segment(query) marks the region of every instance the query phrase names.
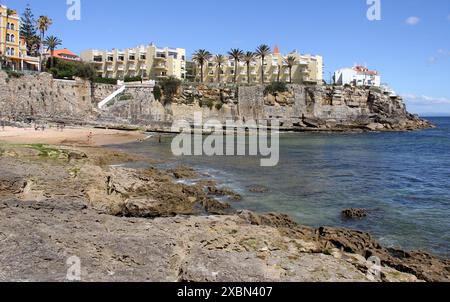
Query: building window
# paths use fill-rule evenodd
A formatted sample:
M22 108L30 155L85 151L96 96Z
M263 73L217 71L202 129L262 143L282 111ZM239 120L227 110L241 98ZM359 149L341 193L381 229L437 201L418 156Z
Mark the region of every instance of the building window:
M7 23L6 29L7 28L9 31L10 27L10 23Z
M15 56L15 49L13 48L11 48L11 56Z
M15 30L15 24L11 23L10 25L10 29L13 30Z
M15 42L15 35L12 34L10 38L11 38L11 42Z
M6 41L9 42L10 42L10 34L7 34L6 37Z

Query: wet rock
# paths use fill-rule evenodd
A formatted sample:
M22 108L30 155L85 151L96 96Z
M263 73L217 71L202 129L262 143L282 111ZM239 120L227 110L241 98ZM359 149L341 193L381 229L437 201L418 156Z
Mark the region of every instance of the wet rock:
M242 200L242 196L236 193L229 189L225 188L218 188L218 187L214 185L209 185L211 186L207 186L207 190L209 195L215 196L219 196L219 197L223 196L227 196L230 200L236 201L240 201Z
M74 160L79 160L87 158L87 155L84 153L76 151L71 151L67 152L68 159L69 161Z
M171 169L166 172L173 174L173 176L177 179L190 179L197 178L199 175L194 169L186 166L179 166L179 167L172 169Z
M265 193L269 192L269 189L267 187L260 185L252 185L247 187L250 192L255 193Z
M3 194L18 194L22 192L26 185L26 179L19 175L17 175L8 171L2 171L2 173L0 173L0 193Z
M342 216L346 219L360 219L365 218L368 216L368 212L364 209L350 208L351 209L346 209L342 211Z

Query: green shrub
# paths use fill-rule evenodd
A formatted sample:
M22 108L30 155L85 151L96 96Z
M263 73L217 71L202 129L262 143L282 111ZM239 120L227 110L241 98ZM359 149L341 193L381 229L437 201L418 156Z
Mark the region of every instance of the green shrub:
M287 92L288 90L286 83L282 82L273 82L267 86L266 87L264 91L264 95L270 95L268 94L275 95L279 93Z
M163 80L159 82L160 85L162 89L164 95L164 99L165 103L169 103L172 102L173 98L177 93L182 81L174 77L170 77L168 78Z
M209 107L207 108L211 109L213 108L215 103L214 104L214 100L210 99L203 99L200 103L200 107Z
M55 58L54 66L50 68L50 64L51 63L47 62L47 70L52 74L54 78L61 79L73 79L74 77L78 77L89 80L94 80L96 76L96 71L92 64L88 63L82 62L69 61Z
M217 103L215 106L215 107L217 110L221 110L223 106L223 103L219 102L221 103Z
M129 100L133 99L133 96L130 94L123 94L119 97L119 101Z
M133 77L126 77L124 78L124 82L140 82L142 81L142 77L140 76L137 76Z
M162 95L161 87L159 85L155 85L154 89L153 90L153 94L155 98L157 101L161 101Z
M24 75L23 73L11 70L5 70L9 78L19 78L23 76Z
M95 84L96 83L105 84L117 85L117 79L109 78L104 78L98 77L94 79Z

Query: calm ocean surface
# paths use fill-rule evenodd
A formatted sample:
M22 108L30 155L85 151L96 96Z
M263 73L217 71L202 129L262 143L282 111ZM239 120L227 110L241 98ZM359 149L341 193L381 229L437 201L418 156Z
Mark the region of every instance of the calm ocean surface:
M280 164L269 169L260 167L258 158L240 157L174 157L170 150L171 136L164 136L162 145L153 139L141 144L132 144L112 147L125 151L144 155L158 159L167 160L168 165L186 164L208 173L222 185L233 189L243 195L243 201L232 205L236 208L248 209L258 212L279 212L287 214L303 225L345 227L369 232L386 246L403 248L408 250L419 249L450 258L450 118L430 118L439 128L424 131L401 133L323 134L309 133L282 134L280 142ZM340 214L343 209L351 207L364 208L370 211L369 218L359 221L343 221ZM266 194L249 193L248 186L261 185L270 189Z

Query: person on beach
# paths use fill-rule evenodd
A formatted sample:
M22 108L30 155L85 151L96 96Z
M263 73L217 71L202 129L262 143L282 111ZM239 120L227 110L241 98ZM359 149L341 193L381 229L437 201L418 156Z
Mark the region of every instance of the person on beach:
M91 130L88 135L88 144L91 145L92 145L93 141L93 134Z

